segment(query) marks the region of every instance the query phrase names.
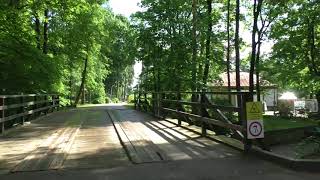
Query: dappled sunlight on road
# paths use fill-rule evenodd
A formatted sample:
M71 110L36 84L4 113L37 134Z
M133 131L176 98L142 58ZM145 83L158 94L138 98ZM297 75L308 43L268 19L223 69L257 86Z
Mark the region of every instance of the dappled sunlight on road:
M152 162L166 161L190 159L217 158L223 158L231 156L235 156L239 154L239 152L220 144L202 137L198 134L175 125L167 121L156 119L149 115L133 110L120 110L114 109L109 111L119 133L121 139L127 147L129 155L133 157L133 161L137 163Z

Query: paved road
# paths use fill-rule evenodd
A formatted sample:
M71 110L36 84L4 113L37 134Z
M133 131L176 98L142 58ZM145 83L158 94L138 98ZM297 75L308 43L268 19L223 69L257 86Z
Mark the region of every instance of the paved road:
M8 134L0 138L0 173L0 179L9 180L22 179L26 180L75 179L79 180L86 179L126 179L130 180L153 179L249 179L277 179L281 180L285 179L296 180L300 179L319 180L320 174L293 171L254 157L246 157L236 150L201 137L197 134L167 122L157 120L148 115L119 106L95 106L55 113L33 122L29 125L13 130Z
M122 167L107 169L70 170L52 171L29 172L10 174L0 178L4 180L16 180L20 179L27 180L53 180L57 179L62 180L85 180L89 179L92 180L98 180L102 179L107 180L143 180L141 179L152 180L164 179L173 180L225 180L223 179L251 180L319 180L320 174L299 173L291 171L261 160L240 157L238 158L210 159L173 161L166 163L150 163L142 164L126 167Z

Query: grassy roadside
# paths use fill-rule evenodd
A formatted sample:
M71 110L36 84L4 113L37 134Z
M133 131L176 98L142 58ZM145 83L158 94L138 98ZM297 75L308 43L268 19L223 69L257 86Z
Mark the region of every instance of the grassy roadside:
M319 125L317 121L308 119L299 118L291 117L293 118L288 118L269 116L264 116L264 123L265 131L271 131L287 129L296 128L308 127L313 126L317 126Z

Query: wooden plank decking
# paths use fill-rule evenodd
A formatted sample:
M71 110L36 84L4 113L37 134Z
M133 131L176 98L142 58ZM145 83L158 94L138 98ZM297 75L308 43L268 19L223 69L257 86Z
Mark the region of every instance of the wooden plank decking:
M211 158L221 158L229 156L233 156L240 153L230 148L203 137L196 133L177 126L165 120L159 120L137 111L123 109L121 110L110 110L108 111L120 138L128 153L134 163L144 163L188 159Z
M148 163L159 163L169 161L208 158L221 158L238 155L240 152L202 137L197 133L175 125L167 121L156 119L150 116L140 112L122 107L115 107L102 106L96 107L83 108L61 112L57 112L35 121L28 125L13 130L0 138L0 172L12 172L67 169L92 168L110 168L122 166L129 166L133 164Z
M33 171L70 168L104 168L131 165L119 141L112 124L105 111L106 110L86 110L80 109L63 112L58 112L33 122L30 124L13 130L0 138L0 173L28 171Z

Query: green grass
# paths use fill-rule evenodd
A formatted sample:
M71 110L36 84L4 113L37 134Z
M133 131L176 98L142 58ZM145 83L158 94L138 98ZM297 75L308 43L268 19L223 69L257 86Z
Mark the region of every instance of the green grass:
M278 117L268 116L264 116L264 123L265 131L272 131L286 129L297 128L313 126L317 126L318 124L318 122L313 120L300 118L288 118Z

